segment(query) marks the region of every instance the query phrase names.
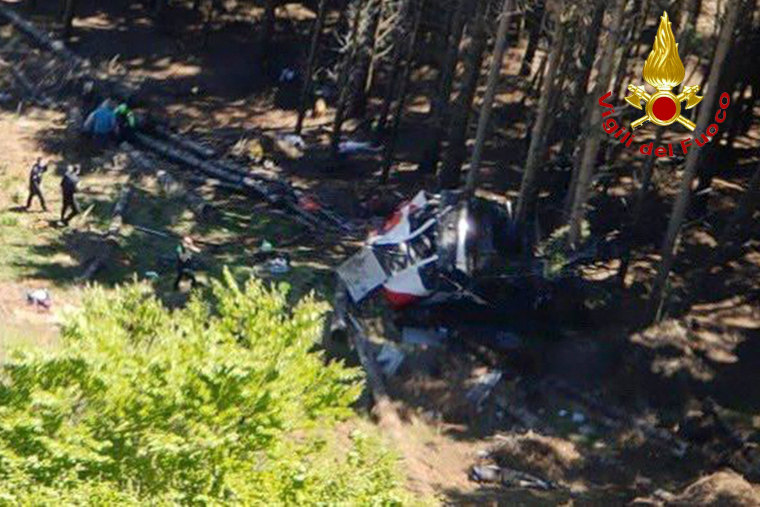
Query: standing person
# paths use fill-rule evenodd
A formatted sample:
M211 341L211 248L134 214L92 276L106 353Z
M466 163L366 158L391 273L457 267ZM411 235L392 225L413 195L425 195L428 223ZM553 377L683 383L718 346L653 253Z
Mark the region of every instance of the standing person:
M104 147L115 133L117 126L116 114L113 107L113 103L110 99L106 99L99 107L90 113L84 124L84 130L92 135L94 143L100 147Z
M70 220L81 212L75 196L79 180L80 168L70 165L67 170L62 179L61 184L63 199L61 214L61 222L67 226ZM71 213L66 217L66 212L70 209Z
M175 291L179 290L180 284L184 278L190 280L192 288L196 286L197 282L192 266L193 258L193 253L200 253L200 249L196 247L191 237L184 237L176 249L177 259L176 270L177 268L177 277L174 286Z
M25 209L28 211L31 207L33 199L36 195L40 201L43 211L47 212L46 202L43 195L41 186L43 174L47 171L47 163L43 163L42 159L39 156L30 171L29 184L29 195Z

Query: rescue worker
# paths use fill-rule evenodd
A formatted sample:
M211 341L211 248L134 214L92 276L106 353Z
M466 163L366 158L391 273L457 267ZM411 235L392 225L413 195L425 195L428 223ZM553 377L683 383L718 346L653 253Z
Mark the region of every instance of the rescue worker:
M116 120L116 124L119 137L123 140L130 141L133 133L137 125L136 116L129 106L127 102L123 102L116 108L114 112Z
M192 288L196 286L197 282L192 266L193 260L193 253L200 253L200 249L196 247L191 237L184 237L177 247L176 252L177 258L176 263L177 277L174 286L175 291L179 290L181 282L185 279L190 280Z
M73 217L77 216L81 211L75 196L79 180L79 176L80 168L70 165L63 177L61 183L63 202L61 212L61 221L63 225L67 225ZM71 212L67 217L66 212L71 209Z
M30 170L29 185L29 195L25 209L29 210L31 207L33 199L36 195L40 201L43 211L47 212L46 202L43 195L41 186L43 175L47 170L47 164L43 163L42 159L38 157L35 163Z
M105 99L98 108L91 112L84 124L84 131L92 135L95 144L102 147L106 145L113 135L116 133L117 123L112 101L109 99Z

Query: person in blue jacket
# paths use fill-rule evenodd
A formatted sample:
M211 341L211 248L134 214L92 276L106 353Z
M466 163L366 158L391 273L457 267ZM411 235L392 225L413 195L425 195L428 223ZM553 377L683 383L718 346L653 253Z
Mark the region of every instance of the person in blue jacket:
M100 106L90 113L84 124L84 131L92 135L96 143L100 145L104 145L115 135L117 127L117 120L113 102L109 99L105 99Z

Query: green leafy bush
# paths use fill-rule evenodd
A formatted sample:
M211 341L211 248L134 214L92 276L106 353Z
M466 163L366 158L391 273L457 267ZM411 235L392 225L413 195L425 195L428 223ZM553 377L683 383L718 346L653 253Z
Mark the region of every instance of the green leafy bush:
M269 289L255 279L240 287L227 272L223 282L214 282L212 299L206 302L195 296L183 310L168 311L143 285L133 284L110 293L98 288L90 290L82 311L70 317L63 329L62 346L53 351L15 352L3 366L0 387L0 503L47 504L299 504L394 505L403 501L395 459L374 438L354 432L341 436L339 422L353 414L350 407L362 390L361 371L328 361L314 348L321 331L325 306L308 297L288 311L284 288Z

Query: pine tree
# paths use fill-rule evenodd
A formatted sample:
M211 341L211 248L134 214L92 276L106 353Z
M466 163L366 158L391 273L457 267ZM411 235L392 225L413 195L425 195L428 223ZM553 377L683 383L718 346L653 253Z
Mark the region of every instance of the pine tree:
M523 225L532 217L538 192L538 177L544 158L547 140L551 98L555 94L556 88L557 72L564 48L565 35L566 27L560 18L561 13L557 13L555 38L551 43L546 72L542 87L535 120L532 128L529 147L519 194L516 216L518 224Z
M476 138L465 189L467 193L472 194L475 190L477 184L481 161L497 86L501 75L504 56L508 43L508 34L511 17L514 6L514 0L504 0L499 19L497 34L493 52L491 65L478 123Z
M598 150L601 144L603 132L601 128L591 130L586 138L578 167L578 177L570 210L568 243L572 247L578 246L580 240L582 223L585 215L585 208L587 203ZM603 47L600 59L600 65L594 88L588 100L588 125L600 125L602 110L594 104L609 88L613 72L614 56L616 46L615 40L620 33L625 8L626 0L616 0L612 12L609 31L610 39Z
M456 188L460 185L461 167L466 155L466 140L475 97L487 41L487 16L489 4L489 0L477 0L476 13L471 25L471 43L464 57L464 67L459 94L453 107L447 136L448 144L444 161L438 177L441 188Z

